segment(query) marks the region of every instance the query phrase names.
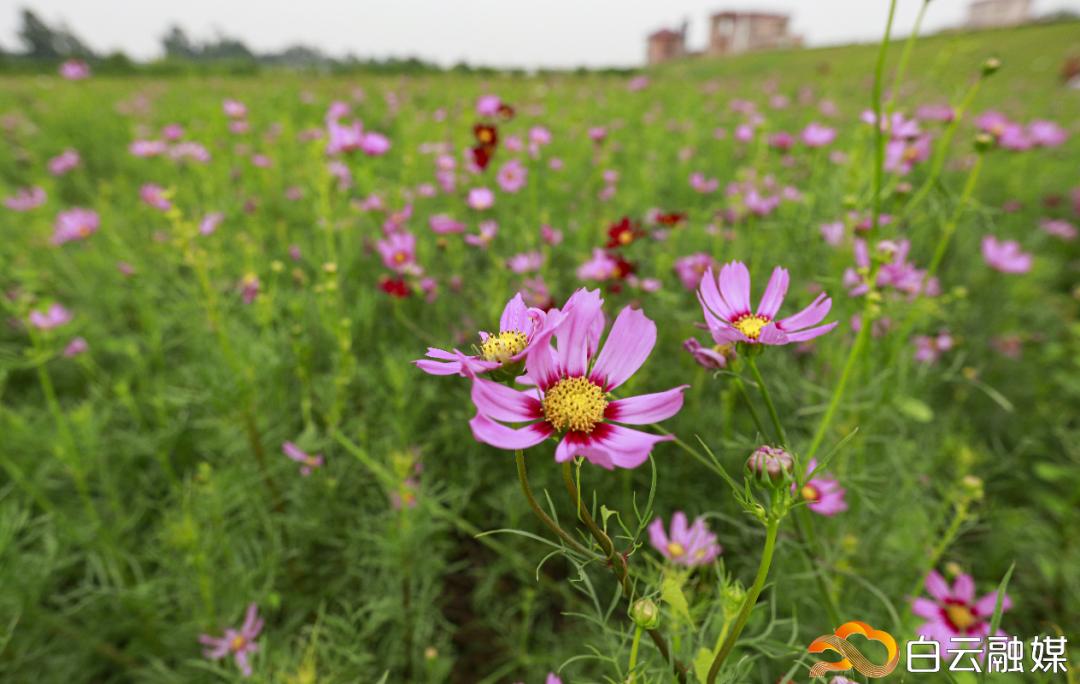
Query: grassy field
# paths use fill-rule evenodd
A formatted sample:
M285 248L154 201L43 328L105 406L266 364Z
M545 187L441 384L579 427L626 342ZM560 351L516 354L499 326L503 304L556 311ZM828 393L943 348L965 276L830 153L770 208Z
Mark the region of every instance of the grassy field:
M1080 91L1061 85L1061 63L1080 52L1078 23L920 39L896 84L905 42L888 47L881 110L904 115L880 133L860 117L872 107L878 46L853 46L670 64L634 81L609 76L316 78L284 73L231 79L0 78L0 195L10 200L0 216L0 680L14 682L213 682L245 679L233 656L248 658L253 682L541 682L554 671L566 682L672 682L661 642L693 683L720 662L720 682L807 681L808 643L848 620L864 620L904 642L929 621L984 635L994 621L1008 636L1080 638L1078 242L1068 229L1080 223ZM563 306L577 288L600 289L608 328L627 304L656 322L656 345L633 378L602 401L685 386L681 410L645 432L673 431L638 468L599 468L596 453L559 465L551 439L516 454L478 441L470 428L478 379L430 376L413 364L429 347L483 353L478 331L498 332L502 307L520 290L561 339L587 308ZM828 292L834 329L811 341L778 346L741 342L707 368L683 348L688 337L711 349L690 256L747 264L756 304L775 265L791 273L781 319ZM646 527L679 511L704 518L723 551L712 561L689 567L674 547L655 548ZM776 487L743 471L759 445L786 446L797 464ZM625 594L659 604L658 641L631 619ZM523 493L515 460L527 463L530 486L565 538L537 518ZM948 601L923 587L931 570L959 583ZM799 136L812 121L835 131L835 140L813 147ZM964 576L974 579L974 599L1007 585L1008 602L976 608ZM984 253L986 237L1017 241L1019 253ZM515 110L481 114L476 103L492 93ZM950 104L956 123L936 120L925 106ZM473 125L495 125L498 143L482 145ZM471 146L492 154L487 170L472 168ZM845 510L815 507L841 487ZM378 136L347 140L353 119ZM522 391L505 366L492 376ZM1064 681L1064 675L1026 674L1031 681ZM538 342L525 369L549 352ZM808 459L827 464L808 481ZM260 616L238 632L252 603ZM346 149L327 150L332 130Z

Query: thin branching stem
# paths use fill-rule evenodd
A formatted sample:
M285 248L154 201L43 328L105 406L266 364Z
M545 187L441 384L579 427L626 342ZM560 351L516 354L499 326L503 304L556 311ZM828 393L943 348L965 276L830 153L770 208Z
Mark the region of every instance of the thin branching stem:
M518 449L515 453L518 477L525 497L530 507L543 524L553 532L572 549L586 556L593 555L579 543L542 509L535 497L529 484L524 452Z

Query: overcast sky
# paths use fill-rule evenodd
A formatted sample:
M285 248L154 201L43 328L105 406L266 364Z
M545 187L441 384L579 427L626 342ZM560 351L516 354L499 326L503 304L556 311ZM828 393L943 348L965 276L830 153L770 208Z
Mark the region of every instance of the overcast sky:
M316 46L330 54L354 53L362 57L418 56L447 65L460 61L497 66L552 67L635 65L644 61L644 36L653 29L689 21L691 50L704 47L708 14L725 9L783 10L793 15L793 29L813 45L874 40L883 30L888 0L667 0L26 0L0 0L0 44L9 50L17 47L18 8L26 4L50 23L63 21L96 50L122 49L140 60L161 54L160 37L170 23L178 23L193 37L209 37L218 32L242 38L254 50L273 50L296 42ZM961 23L969 0L932 0L924 27L931 30ZM907 34L923 0L898 0L897 33ZM1037 14L1064 7L1080 11L1080 0L1034 0Z

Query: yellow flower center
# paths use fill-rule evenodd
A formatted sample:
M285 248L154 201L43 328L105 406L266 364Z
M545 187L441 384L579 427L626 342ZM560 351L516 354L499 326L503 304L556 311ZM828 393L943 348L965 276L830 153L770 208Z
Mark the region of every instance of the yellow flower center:
M230 643L230 649L235 652L240 651L247 643L245 638L241 635L236 635Z
M814 486L807 484L802 487L801 492L802 497L810 502L816 502L819 498L819 494L817 490Z
M394 261L399 264L404 263L407 259L407 255L403 252L398 252L394 254Z
M973 615L970 609L965 605L951 604L945 607L945 611L950 621L958 630L965 631L978 622L977 618Z
M667 549L670 554L675 557L679 557L683 556L686 552L685 548L680 543L676 542L672 542L668 544Z
M626 245L631 243L634 239L634 234L630 231L625 231L619 234L618 241L622 244Z
M545 418L558 431L571 431L589 433L603 420L605 410L608 404L600 387L584 377L574 377L561 380L547 391L542 404Z
M524 333L514 330L500 332L498 335L491 335L481 344L481 353L485 361L496 361L500 363L504 363L517 354L524 350L527 344L527 338Z
M732 322L732 325L743 334L750 339L758 339L762 330L771 320L767 317L755 314L747 314Z

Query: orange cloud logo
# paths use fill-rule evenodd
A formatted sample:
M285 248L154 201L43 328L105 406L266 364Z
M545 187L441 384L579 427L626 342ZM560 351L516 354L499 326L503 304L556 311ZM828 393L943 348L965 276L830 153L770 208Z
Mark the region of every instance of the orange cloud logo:
M835 651L844 658L836 662L818 661L810 669L810 677L820 677L829 672L842 672L853 668L866 677L875 678L885 677L895 669L899 661L899 652L896 640L887 632L875 629L869 624L859 621L850 621L840 626L834 632L817 638L809 646L807 650L811 653L821 653L827 650ZM877 665L865 657L857 647L847 641L847 637L853 634L860 634L869 640L881 642L887 649L887 662L883 665Z

